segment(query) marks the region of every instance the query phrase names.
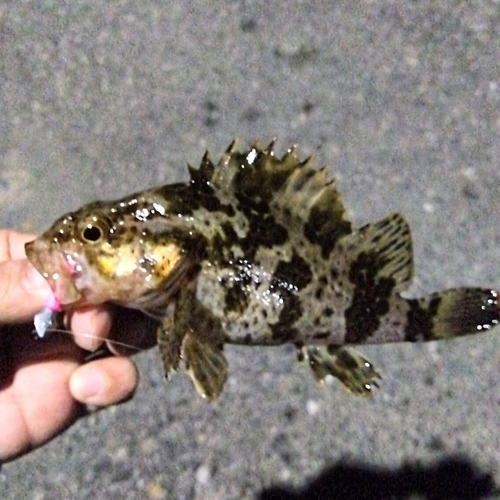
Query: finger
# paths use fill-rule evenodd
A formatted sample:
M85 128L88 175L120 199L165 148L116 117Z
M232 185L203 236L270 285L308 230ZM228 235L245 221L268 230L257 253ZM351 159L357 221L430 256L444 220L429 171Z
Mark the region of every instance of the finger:
M69 319L69 323L77 344L84 349L90 351L94 351L99 348L103 341L107 336L110 330L112 320L109 311L101 307L86 307L77 310L72 313Z
M112 327L106 341L108 349L115 355L133 355L140 351L150 348L156 344L156 339L157 321L136 310L116 307L114 310Z
M0 262L4 262L4 261L21 259L25 258L24 244L36 238L35 235L27 233L22 233L9 230L0 230Z
M26 365L17 372L11 384L0 392L0 419L2 423L0 427L0 460L11 459L33 447L42 444L69 425L76 416L79 405L73 399L68 389L68 380L78 364L73 360L56 360Z
M5 261L0 264L0 323L8 323L26 321L31 318L42 309L47 299L51 292L48 284L44 279L26 259L21 260Z
M105 406L112 405L131 397L137 386L139 378L137 370L134 364L129 358L119 357L110 357L85 364L78 368L71 377L69 386L72 396L81 403L99 406Z

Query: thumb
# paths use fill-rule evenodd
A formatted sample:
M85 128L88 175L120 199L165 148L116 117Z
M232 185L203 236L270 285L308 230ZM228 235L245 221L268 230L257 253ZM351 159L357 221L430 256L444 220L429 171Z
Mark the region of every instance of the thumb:
M11 323L27 321L43 308L50 293L50 288L48 284L45 280L31 264L27 259L7 261L0 263L0 323Z

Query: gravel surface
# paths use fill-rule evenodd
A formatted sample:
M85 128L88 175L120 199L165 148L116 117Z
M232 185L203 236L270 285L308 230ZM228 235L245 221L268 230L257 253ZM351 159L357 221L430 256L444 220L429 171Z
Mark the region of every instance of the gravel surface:
M470 1L247 1L190 2L72 1L0 2L0 226L41 232L59 215L91 200L122 196L131 191L187 178L186 161L196 165L206 148L217 157L235 136L245 142L278 138L282 153L293 143L301 144L304 157L314 152L338 180L352 218L361 225L396 210L406 214L413 231L417 275L412 291L415 295L451 286L472 285L500 286L500 168L500 5L498 0ZM1 468L0 499L279 499L493 498L500 481L500 393L497 331L479 337L439 344L378 346L363 349L384 375L381 387L370 401L348 396L336 383L325 389L317 386L305 368L296 364L293 348L229 348L230 377L221 400L211 405L200 399L182 374L165 383L156 349L136 355L142 379L134 400L86 418L47 445Z

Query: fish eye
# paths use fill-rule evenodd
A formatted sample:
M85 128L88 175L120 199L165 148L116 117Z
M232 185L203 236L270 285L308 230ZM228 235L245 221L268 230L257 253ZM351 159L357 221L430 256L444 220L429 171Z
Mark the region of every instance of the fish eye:
M102 230L98 226L89 224L83 231L82 235L85 240L92 242L98 242L101 238L103 234Z
M97 243L101 241L103 237L107 236L109 229L109 225L106 219L101 217L93 216L87 217L79 223L79 230L81 239L89 243Z

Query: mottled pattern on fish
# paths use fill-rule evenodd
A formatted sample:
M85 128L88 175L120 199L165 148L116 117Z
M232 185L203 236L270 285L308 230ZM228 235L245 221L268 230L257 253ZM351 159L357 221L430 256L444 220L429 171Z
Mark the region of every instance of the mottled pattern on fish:
M268 345L295 343L300 359L307 358L318 380L330 374L340 379L348 389L357 394L368 394L379 373L359 354L343 345L443 339L480 332L497 325L500 315L496 291L485 288L456 288L418 299L406 299L399 294L408 288L414 271L410 230L403 216L395 213L376 223L357 228L348 220L334 181L327 181L325 168L316 170L311 159L300 161L294 147L280 159L273 153L273 144L264 149L258 144L240 153L233 143L215 166L206 153L198 169L189 167L190 181L147 190L113 202L95 202L60 218L47 233L26 247L28 257L47 278L58 301L66 308L110 301L141 310L159 320L158 341L167 375L182 359L199 392L210 399L219 396L227 376L227 363L222 351L223 344Z

